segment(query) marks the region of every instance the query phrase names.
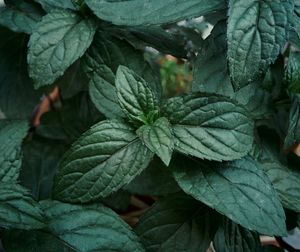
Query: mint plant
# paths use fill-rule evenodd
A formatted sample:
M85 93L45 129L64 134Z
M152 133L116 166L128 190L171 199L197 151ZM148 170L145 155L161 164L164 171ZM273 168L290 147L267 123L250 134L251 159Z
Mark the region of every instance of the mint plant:
M0 11L0 237L5 251L129 251L206 251L211 246L218 252L274 251L272 247L261 246L260 235L285 236L288 230L300 225L300 158L296 155L300 136L300 0L163 0L135 0L121 1L99 0L7 0ZM184 63L193 72L192 91L170 95L162 86L160 65L157 56L171 55ZM137 216L129 212L137 196L148 200ZM51 100L50 110L39 118L41 98ZM51 90L59 88L59 99L54 103L49 97ZM129 221L130 216L136 217L134 223Z

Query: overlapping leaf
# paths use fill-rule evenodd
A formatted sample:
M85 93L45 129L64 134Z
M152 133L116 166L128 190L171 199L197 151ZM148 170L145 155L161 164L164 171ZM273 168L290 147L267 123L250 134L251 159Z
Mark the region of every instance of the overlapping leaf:
M164 115L169 118L170 122L174 124L173 131L175 138L175 149L183 153L201 158L213 160L231 160L239 158L246 155L253 140L253 122L247 115L247 111L233 100L229 99L225 97L212 94L203 94L195 93L195 94L172 98L168 100L164 107Z
M183 159L179 159L175 160L174 176L180 187L188 194L201 201L225 215L230 219L248 229L257 231L264 234L275 235L285 235L285 217L283 209L278 196L272 186L271 182L258 163L249 157L242 159L225 163L202 162Z
M70 202L86 202L94 200L98 198L107 196L127 184L137 175L143 171L148 165L153 156L153 154L138 138L135 134L134 130L126 124L119 121L104 121L95 125L76 141L64 157L56 178L54 197Z

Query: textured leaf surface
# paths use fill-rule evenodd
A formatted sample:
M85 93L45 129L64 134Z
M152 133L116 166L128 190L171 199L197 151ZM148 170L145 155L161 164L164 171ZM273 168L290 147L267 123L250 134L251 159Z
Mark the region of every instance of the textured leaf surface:
M145 120L151 112L158 111L158 101L153 90L149 86L144 79L137 75L135 72L124 66L120 66L117 71L116 78L116 86L119 103L124 112L130 119L135 120Z
M28 119L35 107L38 103L42 93L34 90L32 81L29 77L27 72L26 51L26 39L25 35L21 35L10 31L0 26L0 38L1 36L0 45L0 110L5 114L7 118L14 119Z
M141 237L147 251L158 251L165 252L182 251L191 252L206 251L216 230L217 226L215 222L216 218L213 211L202 204L187 196L182 194L176 194L164 199L159 200L153 207L142 216L136 228L137 233Z
M166 118L162 117L162 118L157 119L153 125L145 125L140 127L137 131L137 133L140 138L150 150L159 156L164 163L168 166L171 159L172 154L174 147L174 141L171 126L169 122Z
M98 110L102 112L108 118L117 118L124 117L124 114L121 109L118 102L115 85L115 75L119 65L123 65L135 71L140 76L148 82L148 83L156 93L159 98L161 95L161 86L157 77L158 75L145 60L142 51L139 51L134 48L127 42L113 37L106 36L101 32L97 32L93 43L83 58L84 60L84 66L85 70L91 79L89 89L90 96Z
M31 231L17 230L11 230L7 231L1 232L1 239L4 247L6 251L13 252L41 252L39 251L46 252L55 252L53 251L62 252L73 252L75 251L66 244L54 236L45 232L41 231L37 231L29 230Z
M12 181L15 182L18 178L22 162L21 145L23 139L26 135L28 131L28 123L25 121L18 121L0 120L0 177L0 181L4 182L8 182Z
M227 45L226 22L225 21L217 23L214 28L211 35L205 40L204 45L201 49L197 56L193 69L193 79L192 88L193 92L201 92L216 93L228 96L232 96L234 92L231 82L227 65Z
M55 197L62 200L72 202L85 202L93 200L100 197L105 197L129 183L132 179L146 168L154 154L145 146L142 143L135 134L134 130L126 124L118 121L104 121L95 125L73 144L72 148L65 154L56 178L55 191Z
M89 252L92 251L113 251L136 252L140 252L145 251L140 243L138 238L127 224L116 214L108 208L101 206L79 206L62 203L55 201L45 201L41 203L48 219L48 226L52 233L79 251Z
M37 26L29 41L29 51L28 56L29 72L35 83L36 88L52 83L65 72L66 69L80 57L81 57L91 43L97 26L91 21L87 19L83 19L75 13L67 10L56 10L43 17L42 21Z
M227 33L228 39L228 56L231 78L236 89L238 89L252 82L260 79L262 75L266 72L267 68L277 57L286 40L287 15L292 9L291 4L287 1L276 0L272 1L264 0L229 0L229 10L228 29Z
M72 4L72 0L37 0L47 12L54 11L52 10L59 9L65 9L76 10L76 9L73 3Z
M217 232L214 239L213 244L216 251L221 252L250 252L259 251L260 245L261 247L259 236L257 233L250 231L236 224L228 219L224 219Z
M24 229L38 229L44 227L44 220L42 212L38 204L31 197L28 193L26 189L20 186L1 182L0 185L0 226L5 228Z
M300 172L295 170L290 169L277 161L271 161L262 163L264 170L270 179L279 196L284 207L295 211L300 213Z
M173 129L175 140L175 149L183 153L201 158L213 160L231 160L239 158L246 155L250 148L253 138L253 124L252 120L248 118L247 113L244 108L239 105L234 101L225 97L209 94L204 94L194 93L196 94L172 98L168 100L164 107L164 115L174 124Z
M278 197L269 180L262 170L259 164L249 157L226 163L214 163L194 161L185 159L180 159L175 163L174 174L176 180L181 188L187 193L223 214L227 216L228 218L250 230L255 230L263 234L275 235L281 235L285 234L285 217L284 212Z
M289 90L290 90L293 92L299 92L300 90L300 52L295 52L291 51L289 55L288 62L287 66L286 64L285 74L285 78L286 84Z
M16 32L22 32L30 34L38 21L39 21L40 17L39 15L35 15L34 13L27 13L15 8L1 7L0 8L0 25L2 25Z
M99 0L85 0L86 4L90 7L99 18L113 23L119 25L153 25L174 22L188 18L197 17L226 8L226 2L222 0L187 0L183 1L171 0L166 0L162 1L158 0L137 0L121 1Z

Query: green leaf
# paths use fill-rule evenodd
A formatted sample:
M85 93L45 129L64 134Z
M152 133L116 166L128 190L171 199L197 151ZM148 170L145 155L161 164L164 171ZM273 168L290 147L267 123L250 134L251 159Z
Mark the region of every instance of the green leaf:
M175 138L175 149L183 153L194 156L199 158L219 161L222 160L230 160L237 159L246 155L250 149L253 139L253 122L247 115L247 111L233 100L222 96L202 93L195 93L195 94L172 98L168 100L164 106L163 115L168 118L173 125L173 131Z
M146 146L153 152L159 156L164 163L168 166L171 159L174 146L174 141L172 132L172 128L169 122L166 118L163 117L156 120L153 125L146 125L142 126L137 130L137 134Z
M94 22L87 19L83 19L75 13L67 10L56 10L44 16L41 22L37 25L35 30L31 36L29 43L29 51L28 55L29 71L30 75L35 82L35 87L38 88L45 85L51 84L64 73L67 68L73 64L76 60L82 56L91 43L96 30L96 26Z
M72 0L35 0L38 2L42 5L43 9L47 11L48 12L50 12L56 9L65 9L76 10L76 8L72 2Z
M0 120L0 144L1 142L0 149L0 181L5 182L13 182L17 181L19 174L22 161L21 145L24 137L26 136L29 128L27 121L20 121Z
M257 231L263 234L274 235L284 235L286 231L285 226L285 217L284 212L278 197L269 180L258 163L249 157L226 163L207 162L188 159L179 159L174 162L174 176L180 187L188 194L199 200L223 214L233 221L248 229Z
M193 92L201 92L216 93L228 96L232 96L234 93L233 86L232 86L227 65L227 46L226 21L221 22L217 23L213 30L211 35L206 39L203 46L200 51L197 55L196 60L194 64L193 71L193 81L192 88Z
M55 201L43 201L41 204L48 219L48 227L52 233L77 250L86 252L93 251L110 251L139 252L144 251L144 250L137 237L129 226L116 214L108 208L99 205L89 206L79 206L62 203Z
M268 66L275 61L281 49L286 41L287 33L287 21L288 12L292 10L292 5L289 1L273 0L275 1L261 0L229 0L229 13L227 37L228 37L228 55L230 74L235 89L239 89L244 86L254 81L260 80L267 70Z
M94 200L100 197L105 197L116 191L127 184L147 167L154 154L137 138L133 129L126 124L119 121L104 121L95 125L73 144L70 150L65 154L55 181L54 195L58 199L70 202L86 202Z
M219 228L215 236L213 244L216 251L221 252L251 252L258 251L261 246L259 236L257 233L248 230L229 220L224 218L222 224Z
M120 64L123 65L135 71L140 76L148 82L148 83L156 93L159 98L161 95L161 86L158 78L157 77L158 75L145 60L143 55L143 51L139 51L132 47L129 43L124 40L118 39L117 38L104 35L103 32L97 32L93 43L83 58L85 71L91 77L89 93L91 98L98 110L102 112L108 118L117 118L124 117L124 114L118 103L115 85L115 75Z
M22 32L26 33L31 34L38 21L41 19L41 16L35 13L31 12L26 12L21 9L16 8L12 7L11 8L7 7L0 7L0 25L4 26L16 32Z
M291 91L296 93L300 91L300 52L297 52L291 51L289 55L288 62L285 69L285 74L284 78L288 89Z
M217 218L216 214L210 209L186 195L182 194L176 194L160 200L151 207L141 218L136 228L136 232L141 238L147 251L156 251L171 252L181 251L192 252L205 251L207 250L217 228L216 222Z
M284 207L295 211L300 213L300 172L289 168L288 167L273 159L274 160L266 161L262 162L264 170L268 176L277 192L279 196Z
M148 1L144 0L115 1L105 0L85 0L86 3L99 18L113 23L117 25L128 25L132 26L145 25L151 25L176 22L176 21L183 20L188 18L197 17L226 8L226 2L222 0L184 0L186 1L168 0L163 1L157 0L152 0Z
M55 141L46 139L39 138L35 138L32 140L26 141L23 145L22 149L24 156L21 170L19 179L20 179L21 184L30 190L35 199L39 200L49 198L51 197L52 188L54 175L57 170L60 160L67 148L67 146L59 141Z
M18 185L10 184L1 182L0 185L0 227L11 229L11 228L18 229L23 229L27 230L32 229L39 229L45 227L43 214L38 204L31 197L28 193L26 189Z
M134 178L125 188L127 190L133 194L142 195L160 196L174 193L180 191L180 189L177 184L172 175L172 172L165 166L161 160L155 157L148 167L139 175Z
M284 148L287 149L291 147L300 141L300 96L297 94L296 94L293 99L292 105L290 109L289 120L289 125L286 137L284 143Z
M27 73L26 50L27 46L26 44L27 40L25 35L18 34L10 31L0 26L0 38L1 36L0 45L0 110L5 114L6 118L13 119L28 119L31 115L41 96L41 92L33 90L33 84Z
M4 247L6 251L13 252L41 252L39 251L46 252L52 252L56 251L59 252L74 252L74 250L66 244L54 236L45 232L41 231L37 231L29 230L31 231L17 230L9 230L1 233L1 238Z
M159 110L158 104L158 100L155 94L151 88L142 77L138 76L135 72L124 66L120 66L117 71L116 78L116 86L119 103L124 112L128 117L130 119L134 121L139 121L151 123L153 122L149 116L151 113Z

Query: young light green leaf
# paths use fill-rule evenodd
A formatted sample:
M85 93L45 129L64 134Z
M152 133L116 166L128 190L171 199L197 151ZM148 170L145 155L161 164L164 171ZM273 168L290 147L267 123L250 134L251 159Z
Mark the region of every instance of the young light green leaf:
M41 22L37 25L35 30L31 36L29 43L28 64L29 62L29 73L35 82L35 87L38 88L45 85L51 84L64 73L67 68L73 64L76 60L82 56L91 43L96 29L96 24L92 21L87 19L83 19L74 12L66 10L56 10L44 16Z
M228 52L229 68L232 81L235 88L238 89L254 81L259 80L265 73L269 65L274 62L287 39L287 21L288 12L293 10L291 1L286 1L276 0L272 1L266 0L229 0L229 13L227 37L228 37Z
M1 142L0 149L0 181L5 182L16 182L18 178L22 161L21 145L24 137L26 136L29 128L27 121L20 121L0 120L0 144Z
M144 79L137 75L135 72L124 66L120 66L117 71L116 78L116 86L119 103L124 112L128 117L130 119L134 121L141 121L147 123L151 123L153 122L151 117L152 113L158 113L159 108L158 105L158 100L154 92Z
M0 7L0 25L4 26L16 32L22 32L26 33L31 34L35 26L40 19L41 17L38 15L34 13L25 12L16 8L2 7Z
M137 134L146 146L153 152L159 156L164 163L168 166L171 159L172 154L174 147L174 141L172 132L172 128L169 122L166 118L163 117L156 120L153 125L143 125L137 130Z
M292 106L291 107L289 117L289 125L286 137L284 143L284 148L287 149L291 147L300 141L300 97L297 93L293 98Z
M217 163L185 159L179 159L174 162L174 176L180 187L188 194L199 200L223 214L233 221L248 229L257 231L263 234L276 235L284 235L286 231L285 226L285 215L279 199L269 180L258 163L249 157L246 157L242 159L225 163Z
M183 1L171 0L133 0L125 1L95 0L85 0L86 3L100 19L106 20L118 25L128 25L132 26L145 25L154 25L166 23L171 23L193 17L197 17L226 8L226 1L222 0L187 0Z
M48 219L48 226L52 233L68 244L72 247L79 251L89 252L96 251L113 251L136 252L142 252L144 250L137 237L132 230L118 215L108 208L99 205L89 206L80 206L72 205L55 201L43 201L41 204Z
M0 182L0 226L4 228L15 229L27 229L25 230L34 229L39 229L45 227L43 213L39 207L38 203L33 200L26 189L18 185L8 183Z
M63 9L76 10L76 8L74 4L73 5L72 0L37 0L37 2L39 2L42 6L45 11L50 12L56 9Z
M60 169L56 177L54 192L55 198L70 202L86 202L94 200L100 197L105 197L116 191L127 184L147 167L153 156L153 154L137 137L133 129L126 124L119 121L104 121L95 125L81 136L73 145L70 150L66 153L60 166Z
M251 252L258 251L261 245L258 233L252 232L229 220L224 218L214 238L213 244L216 251L225 252Z
M160 200L152 206L153 207L142 216L136 228L137 233L141 237L147 251L152 252L156 251L163 252L175 252L179 251L184 252L191 252L206 251L208 248L217 228L217 216L214 211L199 202L188 196L183 194L176 194Z
M167 101L163 108L163 115L168 118L173 125L173 131L175 139L175 149L183 153L194 156L199 158L219 161L222 160L230 160L237 159L246 155L250 149L253 138L253 122L247 115L247 111L233 100L225 97L213 94L195 93L195 94L172 98Z

